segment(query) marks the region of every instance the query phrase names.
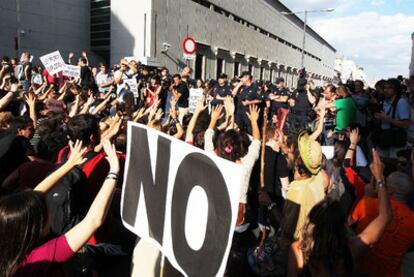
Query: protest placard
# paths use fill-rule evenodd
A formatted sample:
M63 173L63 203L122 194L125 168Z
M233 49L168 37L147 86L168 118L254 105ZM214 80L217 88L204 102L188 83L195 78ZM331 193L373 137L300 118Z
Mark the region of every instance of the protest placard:
M64 76L76 78L80 78L80 66L76 66L67 64L65 64L65 68L64 68L62 73Z
M51 75L56 74L64 70L65 68L65 63L59 51L58 50L41 57L40 58L41 61L47 70Z
M203 95L203 89L199 88L198 89L192 88L190 89L189 98L189 111L190 113L194 113L199 97Z
M139 97L138 91L138 87L136 78L132 78L130 79L126 79L122 80L129 86L129 89L133 94L135 98Z
M186 276L197 276L202 277L223 276L229 253L237 217L239 197L242 178L242 166L218 157L143 125L134 123L128 121L128 146L121 206L121 214L124 225L142 239L150 242L157 246L169 260L173 266Z

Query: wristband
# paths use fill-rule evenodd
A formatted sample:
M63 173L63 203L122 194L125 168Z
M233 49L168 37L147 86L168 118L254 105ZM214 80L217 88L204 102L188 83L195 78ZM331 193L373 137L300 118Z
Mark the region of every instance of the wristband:
M384 180L378 180L376 183L377 187L380 188L385 186L386 184Z
M113 180L117 181L118 180L118 176L113 175L109 175L105 178L108 180Z
M109 171L108 176L113 175L117 177L119 177L119 174L118 173L110 172Z
M176 124L180 124L180 122L175 118L173 118L173 122Z
M277 204L274 202L272 202L272 203L268 205L268 208L267 206L268 211L270 211L275 207L276 207Z
M349 147L348 150L355 151L357 149Z

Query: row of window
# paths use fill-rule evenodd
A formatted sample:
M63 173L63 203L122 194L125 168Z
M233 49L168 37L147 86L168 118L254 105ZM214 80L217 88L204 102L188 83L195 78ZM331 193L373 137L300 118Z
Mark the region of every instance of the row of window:
M108 48L109 50L110 44L110 36L111 38L110 29L110 23L111 11L110 7L111 1L109 0L91 0L91 9L90 13L91 17L90 18L91 22L90 27L90 33L91 47L95 50L101 48Z
M271 38L296 50L300 52L302 51L302 48L295 45L269 32L250 22L244 19L243 19L236 15L206 0L190 0L192 1L229 18L231 18L236 22L260 32L262 34ZM318 57L306 51L305 50L305 54L314 59L315 59L320 62L321 58Z

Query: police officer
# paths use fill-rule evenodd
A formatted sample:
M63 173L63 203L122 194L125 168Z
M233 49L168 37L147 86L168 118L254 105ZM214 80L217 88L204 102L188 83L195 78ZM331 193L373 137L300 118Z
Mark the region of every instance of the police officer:
M218 83L213 88L210 93L210 95L212 99L211 105L215 106L216 105L221 105L225 102L223 100L227 97L232 95L232 91L229 85L228 84L228 79L227 75L223 73L219 76Z
M259 89L257 85L253 83L253 78L250 72L244 71L240 77L240 81L233 90L232 94L237 97L236 122L240 130L247 130L248 133L251 134L252 130L247 114L250 105L258 105L262 103L262 98L259 93Z

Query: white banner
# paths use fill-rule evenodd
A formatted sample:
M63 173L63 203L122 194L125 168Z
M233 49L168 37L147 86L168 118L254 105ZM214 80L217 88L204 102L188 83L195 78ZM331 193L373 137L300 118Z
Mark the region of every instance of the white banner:
M203 95L203 89L200 88L198 89L191 88L189 94L189 113L194 113L199 97Z
M49 74L53 75L56 74L65 69L65 63L58 50L57 51L50 53L39 58L49 73Z
M122 195L121 212L123 222L126 227L141 238L152 243L158 247L169 260L173 266L186 276L210 277L215 276L223 276L229 253L237 217L242 171L242 166L220 158L213 154L209 154L195 147L140 124L128 122L128 148Z
M76 78L80 78L80 73L81 69L80 66L76 66L67 64L65 64L65 68L64 68L62 73L64 76Z
M129 79L124 79L123 81L127 84L128 84L130 90L133 94L135 98L139 97L138 91L138 87L136 78L133 78Z

